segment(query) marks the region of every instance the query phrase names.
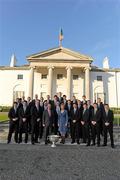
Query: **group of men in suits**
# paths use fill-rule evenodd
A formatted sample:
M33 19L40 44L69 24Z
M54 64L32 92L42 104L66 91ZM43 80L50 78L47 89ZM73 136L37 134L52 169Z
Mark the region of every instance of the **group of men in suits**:
M91 100L86 100L86 96L84 94L81 101L77 99L73 96L72 100L66 98L66 94L62 96L60 92L58 95L55 95L53 101L48 94L46 100L43 100L43 98L38 99L37 93L32 101L29 96L26 101L25 98L17 98L13 105L8 114L10 121L8 137L8 143L12 142L11 141L12 133L15 132L14 138L16 143L22 143L22 134L25 133L25 143L29 142L28 141L28 136L30 132L31 136L31 143L33 144L38 143L40 139L44 136L45 144L49 143L48 142L48 135L53 133L54 134L58 134L58 114L60 111L60 103L64 104L65 109L68 114L68 129L66 137L70 136L72 140L71 142L73 145L76 141L80 145L80 139L88 146L92 145L94 146L97 142L97 146L100 146L101 134L104 138L103 146L107 146L107 132L109 132L111 143L111 147L114 148L113 133L113 119L114 121L113 113L110 109L108 104L103 104L99 97L96 102L91 105Z

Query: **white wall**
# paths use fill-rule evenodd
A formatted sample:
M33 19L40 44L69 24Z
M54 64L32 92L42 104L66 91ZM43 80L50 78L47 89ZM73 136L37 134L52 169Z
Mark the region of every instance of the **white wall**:
M29 81L29 70L0 70L0 105L5 106L11 106L13 102L13 90L20 91L24 91L25 93L25 97L29 96L28 95ZM23 80L18 80L17 77L18 74L23 74Z
M94 101L94 94L95 92L102 93L106 92L106 102L110 104L111 107L117 107L117 103L118 103L118 107L120 107L120 72L117 72L116 78L115 77L115 72L95 72L91 71L90 74L90 92L91 100ZM26 99L29 95L29 74L30 70L0 70L0 105L9 106L11 106L13 101L13 90L20 91L25 91L25 95ZM59 85L61 85L62 90L63 94L67 94L66 70L64 69L55 69L53 75L53 95L56 94L57 90L57 85L60 89ZM48 80L46 79L41 79L41 74L48 74L48 73L47 69L42 69L38 72L34 72L34 86L33 95L38 94L40 98L40 93L45 91L47 96L47 88ZM74 80L72 84L72 89L74 93L78 93L78 98L81 99L81 98L84 93L84 73L83 73L78 70L73 69L72 71L72 75L74 74L78 74L79 76L79 80ZM63 74L65 79L61 80L56 80L57 73L58 74ZM23 74L23 80L18 80L17 77L18 74ZM103 81L97 81L97 76L100 75L103 77ZM116 87L116 81L117 79L117 90ZM118 94L118 98L117 99L116 93ZM41 85L46 85L42 87L41 86Z
M94 102L94 95L95 91L97 93L106 93L106 103L107 103L112 107L117 107L117 93L118 95L118 107L120 107L120 72L117 72L117 92L116 89L116 83L115 72L98 72L100 71L96 72L91 71L90 73L91 77L91 98ZM103 81L97 81L97 76L100 76L98 75L102 76Z

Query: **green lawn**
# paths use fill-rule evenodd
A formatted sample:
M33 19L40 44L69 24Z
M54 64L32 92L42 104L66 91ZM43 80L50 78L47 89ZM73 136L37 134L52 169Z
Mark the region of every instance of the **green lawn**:
M8 120L8 113L6 112L0 112L0 122Z

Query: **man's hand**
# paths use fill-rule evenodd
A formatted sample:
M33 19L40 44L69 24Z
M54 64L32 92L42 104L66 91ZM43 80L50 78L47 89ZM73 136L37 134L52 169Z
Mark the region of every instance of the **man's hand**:
M76 123L76 120L73 120L73 123Z
M16 121L18 120L18 118L14 118L11 120Z
M26 118L23 118L23 122L27 121L26 120Z
M96 125L96 122L94 121L91 122L93 123L91 124Z
M45 127L45 124L43 124L43 127Z
M40 120L40 118L37 118L37 122L41 121Z
M109 126L109 123L107 122L106 121L105 126Z
M84 125L85 124L84 121L81 121L81 124Z

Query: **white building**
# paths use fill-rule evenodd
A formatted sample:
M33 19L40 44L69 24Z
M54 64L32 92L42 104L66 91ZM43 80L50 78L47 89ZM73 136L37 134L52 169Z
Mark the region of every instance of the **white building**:
M62 92L62 94L66 94L68 99L74 95L81 100L83 94L85 94L87 98L92 100L93 103L97 98L97 97L101 97L102 101L109 103L111 107L120 107L120 69L113 69L109 68L109 63L107 58L104 59L103 65L102 69L91 65L93 60L90 56L84 55L66 48L61 47L57 47L52 49L28 56L27 57L29 64L22 66L16 66L16 59L14 55L12 56L10 66L0 66L0 106L11 106L16 97L21 97L24 95L26 99L29 95L32 99L36 93L39 97L43 96L45 98L48 93L52 98L58 92Z

